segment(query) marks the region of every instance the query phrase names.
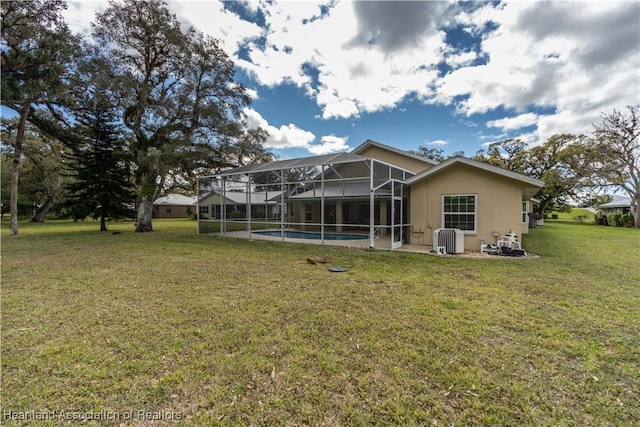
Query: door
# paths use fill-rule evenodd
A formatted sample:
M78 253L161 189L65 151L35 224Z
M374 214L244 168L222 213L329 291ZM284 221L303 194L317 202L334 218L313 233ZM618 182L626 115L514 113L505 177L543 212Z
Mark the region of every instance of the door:
M396 249L402 247L403 242L402 229L403 222L402 219L404 215L403 214L402 185L394 181L393 184L391 211L391 249Z

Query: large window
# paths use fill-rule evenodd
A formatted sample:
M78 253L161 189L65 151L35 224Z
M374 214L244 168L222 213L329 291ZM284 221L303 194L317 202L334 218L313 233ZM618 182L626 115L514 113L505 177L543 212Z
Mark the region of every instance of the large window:
M477 204L477 195L445 195L443 198L443 222L444 228L454 228L469 232L476 232Z

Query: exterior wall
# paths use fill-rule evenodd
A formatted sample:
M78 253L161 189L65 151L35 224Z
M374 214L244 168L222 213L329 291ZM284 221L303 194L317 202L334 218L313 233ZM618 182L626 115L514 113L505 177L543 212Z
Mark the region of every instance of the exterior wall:
M376 146L368 146L363 151L358 153L359 155L376 159L410 171L417 174L433 166L429 163L414 158L390 151L384 149Z
M211 211L211 205L220 205L222 197L216 193L211 193L205 199L200 200L199 205L202 206L209 206L209 214L200 214L200 219L208 219L212 218ZM227 200L226 204L233 203L232 201Z
M435 229L444 227L442 216L442 203L443 195L476 194L476 233L468 232L465 235L465 250L479 250L482 239L486 243L496 243L497 238L493 236L492 230L498 230L498 238L511 230L521 234L522 230L522 185L516 181L465 165L454 165L437 174L417 182L411 186L410 221L412 225L409 235L410 244L432 246L432 236Z
M172 205L157 205L155 206L157 218L189 218L196 213L196 206Z
M610 208L605 208L601 209L604 214L626 214L630 213L630 207L608 207Z

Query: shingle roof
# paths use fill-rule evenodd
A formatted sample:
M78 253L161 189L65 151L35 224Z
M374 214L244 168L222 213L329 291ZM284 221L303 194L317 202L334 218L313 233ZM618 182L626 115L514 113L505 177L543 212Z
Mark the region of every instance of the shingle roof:
M609 208L626 207L630 207L631 203L631 199L628 197L614 195L614 199L611 201L607 203L597 206L600 208Z
M356 182L350 183L331 184L325 184L323 197L328 198L341 198L370 197L370 182ZM289 196L289 199L300 199L321 198L322 191L320 187ZM377 196L386 195L391 195L391 191L384 189L375 190Z
M394 153L400 154L404 156L419 160L427 164L433 165L437 165L439 162L435 160L393 147L369 139L362 144L350 152L356 155L360 153L370 146L375 146Z
M449 167L459 163L474 167L494 173L538 187L544 186L544 181L494 166L461 156L457 156L448 159L431 168L424 171L407 180L409 185L425 178L436 174Z
M270 191L265 194L265 192L252 192L250 200L251 204L260 204L269 203L270 199L274 198L281 195L281 192L277 191ZM226 198L232 201L237 204L247 204L247 192L237 192L229 191L225 193Z

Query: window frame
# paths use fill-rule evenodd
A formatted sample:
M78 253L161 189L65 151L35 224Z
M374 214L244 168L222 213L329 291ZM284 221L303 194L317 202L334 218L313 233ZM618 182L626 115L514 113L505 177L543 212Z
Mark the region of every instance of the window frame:
M460 194L442 194L441 217L441 223L443 228L456 228L462 230L466 234L477 234L478 230L478 195L471 193L464 193ZM456 198L465 197L473 197L473 212L463 211L459 211L445 212L445 206L447 206L446 199L454 197ZM446 227L446 219L447 215L473 215L473 229L469 230L466 230L459 227Z
M306 202L305 205L305 222L312 222L313 220L313 204L310 202Z

